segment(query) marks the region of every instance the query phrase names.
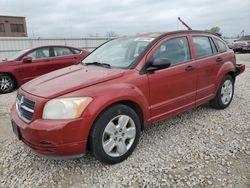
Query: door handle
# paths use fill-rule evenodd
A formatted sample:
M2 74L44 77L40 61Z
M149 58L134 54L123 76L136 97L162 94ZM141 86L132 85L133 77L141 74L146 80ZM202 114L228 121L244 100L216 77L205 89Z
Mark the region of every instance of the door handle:
M222 62L223 60L223 58L219 57L216 59L216 62Z
M186 71L190 71L194 70L194 67L190 65L185 68Z

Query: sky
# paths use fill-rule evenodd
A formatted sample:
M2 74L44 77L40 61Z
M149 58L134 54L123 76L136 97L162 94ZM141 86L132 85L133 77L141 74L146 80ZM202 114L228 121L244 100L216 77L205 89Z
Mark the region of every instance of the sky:
M92 35L104 36L111 31L121 35L131 35L139 33L180 30L186 29L181 23L176 20L180 17L193 29L204 30L216 26L220 27L223 35L232 37L237 35L244 29L246 34L250 34L250 0L159 0L62 0L58 1L54 0L0 0L0 15L24 16L26 18L28 33L29 37L84 37Z

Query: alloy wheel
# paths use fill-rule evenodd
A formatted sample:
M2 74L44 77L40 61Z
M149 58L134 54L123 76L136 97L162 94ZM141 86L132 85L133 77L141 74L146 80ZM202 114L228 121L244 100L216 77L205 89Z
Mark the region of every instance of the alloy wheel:
M233 84L231 80L225 80L225 81L222 86L221 91L221 100L224 105L227 105L231 100L233 93Z
M136 136L136 128L133 119L126 115L119 115L112 119L107 125L103 133L102 140L102 146L104 150L109 156L114 157L119 157L125 154L131 147L132 146Z
M11 78L8 76L1 76L0 79L0 90L3 92L7 91L14 86L13 85Z

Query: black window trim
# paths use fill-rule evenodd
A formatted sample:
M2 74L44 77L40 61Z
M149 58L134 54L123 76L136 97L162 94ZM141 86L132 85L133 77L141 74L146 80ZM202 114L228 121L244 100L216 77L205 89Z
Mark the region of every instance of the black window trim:
M215 55L219 53L219 50L214 41L212 37L209 37L210 44L212 49L213 54ZM212 42L215 47L216 51L214 54L212 44Z

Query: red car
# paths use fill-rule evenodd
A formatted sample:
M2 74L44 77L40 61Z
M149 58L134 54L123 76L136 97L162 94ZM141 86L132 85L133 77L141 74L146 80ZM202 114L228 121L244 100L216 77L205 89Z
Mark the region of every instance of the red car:
M21 85L34 78L52 71L72 65L79 63L82 59L86 57L89 53L88 51L78 49L73 47L63 46L42 46L36 48L24 50L18 52L13 56L7 60L0 62L0 94L7 93L12 91Z
M211 33L200 31L177 31L166 33L154 33L131 37L120 38L105 43L94 51L79 64L50 73L31 81L20 88L18 92L16 103L11 109L12 127L18 138L35 151L40 154L52 157L68 158L81 156L88 148L97 159L103 162L112 164L120 162L127 158L134 150L139 140L140 134L145 125L149 125L205 103L210 102L211 106L218 109L223 109L230 105L233 95L236 76L244 71L245 66L237 63L233 52L220 37Z

